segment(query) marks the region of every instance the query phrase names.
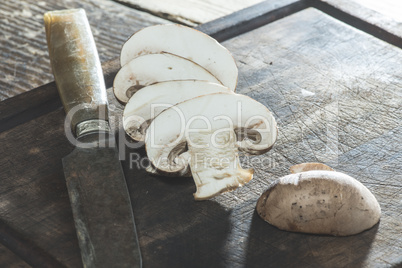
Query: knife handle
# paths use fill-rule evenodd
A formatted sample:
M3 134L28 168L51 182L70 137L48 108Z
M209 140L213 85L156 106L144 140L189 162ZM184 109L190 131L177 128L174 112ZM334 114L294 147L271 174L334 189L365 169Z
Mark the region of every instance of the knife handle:
M44 14L44 18L49 55L53 72L60 97L67 115L67 120L70 120L73 133L79 137L90 132L109 131L108 118L108 104L105 85L102 70L95 43L85 11L82 9L67 9L69 10L51 11Z

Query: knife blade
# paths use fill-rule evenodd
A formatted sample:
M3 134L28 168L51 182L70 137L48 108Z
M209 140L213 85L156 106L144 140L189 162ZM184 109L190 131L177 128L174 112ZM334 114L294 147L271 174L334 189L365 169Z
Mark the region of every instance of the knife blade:
M110 129L108 122L108 104L104 80L100 62L95 44L86 14L82 8L46 12L44 16L46 35L50 60L54 77L67 117L68 124L76 138L76 147L73 152L62 159L63 167L73 213L75 226L84 267L141 267L142 263L131 203L126 183L116 147L113 133Z

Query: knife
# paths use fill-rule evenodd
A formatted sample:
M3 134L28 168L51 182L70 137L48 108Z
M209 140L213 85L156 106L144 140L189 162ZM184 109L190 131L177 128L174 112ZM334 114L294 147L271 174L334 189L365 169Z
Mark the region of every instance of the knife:
M110 129L108 122L108 104L101 66L92 33L84 9L70 9L46 12L44 16L46 35L52 69L60 97L67 115L66 120L72 131L65 134L74 133L76 142L76 146L73 152L64 157L62 161L78 239L84 267L142 267L142 262L130 199L126 183L116 147L113 133Z

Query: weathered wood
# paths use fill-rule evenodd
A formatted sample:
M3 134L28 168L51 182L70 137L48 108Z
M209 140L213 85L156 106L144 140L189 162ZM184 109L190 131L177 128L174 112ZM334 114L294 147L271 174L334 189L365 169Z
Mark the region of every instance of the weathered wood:
M379 1L369 0L309 0L305 1L298 1L300 5L311 6L321 9L342 20L346 19L357 28L363 27L367 31L389 39L390 43L395 37L402 37L402 30L400 18L402 14L401 5L398 1L392 0ZM147 12L174 22L182 23L191 26L195 26L201 23L207 23L220 18L224 16L241 10L241 13L249 7L253 8L260 5L261 10L264 10L263 6L277 4L285 6L286 0L279 4L275 1L263 1L259 0L247 1L229 0L231 1L206 1L194 0L182 2L175 0L164 1L164 0L151 1L131 0L114 0L116 1L139 10L143 10Z
M11 128L54 110L62 106L54 81L32 90L28 91L18 95L14 98L10 98L0 102L0 132ZM31 100L27 103L27 99Z
M283 1L264 1L259 4L253 6L231 14L222 18L206 23L200 25L195 28L215 38L220 42L224 41L241 34L287 16L299 11L307 7L306 1L294 0L285 0Z
M185 1L171 0L155 0L151 1L133 0L113 0L115 1L129 6L139 10L143 10L153 15L190 26L195 26L199 24L208 22L262 2L264 0L250 0L246 1L238 0L189 0Z
M240 34L251 30L294 13L306 7L304 1L294 0L279 1L270 2L266 1L254 6L208 23L197 26L196 29L206 33L221 42ZM0 102L0 131L4 131L36 117L51 111L61 106L57 91L54 82L49 83L28 91L13 98ZM111 87L113 82L114 76L120 67L118 57L117 58L104 62L102 66L107 87ZM29 103L25 102L27 98L31 101Z
M372 230L346 239L315 236L296 236L286 233L277 236L277 230L265 228L258 217L252 213L248 214L250 222L239 224L240 234L249 233L238 238L248 240L247 256L251 263L257 267L267 263L285 267L295 264L294 259L298 259L297 264L301 266L314 265L321 267L350 266L376 267L386 263L399 264L402 244L400 217L400 208L402 180L399 170L401 166L401 145L400 122L402 102L400 97L402 85L398 63L402 58L401 50L389 45L384 46L383 42L350 27L314 9L310 8L233 39L224 44L232 51L236 51L241 76L237 90L261 101L274 112L279 122L279 140L271 153L255 161L256 176L251 183L239 191L236 197L245 200L254 200L274 179L289 173L289 166L303 162L323 162L360 180L374 193L382 207L383 215L377 230ZM237 205L244 210L251 210L255 204L247 204ZM394 245L384 250L380 249L381 245ZM258 40L258 45L252 46L250 40Z
M0 132L11 128L44 114L48 113L62 106L58 93L55 82L51 82L41 86L16 96L16 97L4 100L5 101L0 102ZM120 67L119 59L115 58L102 64L103 71L106 87L112 87L114 78ZM31 100L27 103L26 99Z
M298 265L303 266L352 266L374 267L388 262L396 265L401 262L399 253L401 249L400 200L401 177L398 171L401 167L401 148L397 141L401 139L399 123L401 102L399 96L402 82L399 75L398 63L402 58L400 50L344 24L314 9L308 9L223 43L234 53L240 69L239 92L251 96L267 105L276 115L280 124L280 138L274 150L263 157L243 158L244 163L255 168L256 176L252 182L236 192L217 197L207 206L218 203L219 207L211 208L191 201L195 186L186 179L153 178L146 175L143 170L129 169L129 161L125 162L128 181L135 205L135 211L145 263L159 267L166 263L173 266L210 265L260 267L267 263L281 267ZM325 162L337 169L358 178L376 195L383 209L382 221L375 228L356 236L341 238L302 235L282 232L261 221L254 213L255 202L264 189L276 178L289 173L288 168L294 164L308 161ZM130 150L126 159L142 159L145 155L143 151ZM205 245L218 245L211 249ZM158 211L150 216L148 211ZM225 224L230 224L231 228L224 228ZM151 199L160 200L152 204ZM364 50L357 44L364 44ZM155 260L155 254L162 257Z
M62 169L61 158L70 152L73 148L66 140L63 127L64 117L63 111L59 108L58 110L12 129L12 131L0 133L1 145L1 153L8 153L0 159L2 188L0 198L2 206L1 218L6 225L10 226L23 237L35 244L38 248L47 252L52 257L65 265L72 267L79 267L81 262L79 258L72 258L72 256L79 256L79 252L68 195ZM23 254L18 255L30 263L30 258ZM32 248L32 255L41 255Z
M145 13L134 10L106 0L97 1L93 0L83 1L72 0L64 1L5 1L0 11L0 29L2 33L0 37L2 53L0 55L0 101L53 81L53 76L51 72L44 29L43 15L46 11L69 8L82 8L86 10L98 50L102 62L115 58L119 55L121 44L134 32L146 26L162 23L166 23L166 21Z
M396 21L401 21L402 7L402 2L393 0L384 0L380 2L373 0L353 0L358 4L359 4L364 7L368 8L382 14L387 17Z
M378 12L353 1L343 0L338 1L328 0L307 0L310 6L314 7L350 25L368 33L391 44L395 45L402 48L402 22L396 20L386 16ZM358 0L362 2L369 2L372 0ZM396 3L393 8L398 8Z
M0 262L0 267L8 267L13 268L17 267L21 268L25 268L32 267L23 261L6 247L0 244L0 257L1 255Z
M41 248L39 248L36 244L25 237L21 235L21 233L15 230L4 222L0 220L0 233L2 234L0 238L0 242L4 245L10 250L20 256L25 260L28 261L28 264L34 267L47 267L51 268L58 267L65 267L64 265L54 258ZM27 263L20 260L21 266L27 266ZM12 264L0 266L3 267L12 267ZM18 260L14 254L14 261Z
M195 202L192 197L195 187L191 178L150 177L141 166L147 163L144 149L120 147L125 154L123 165L131 196L144 263L148 267L261 267L269 264L275 267L297 266L302 267L361 267L396 266L402 263L400 253L402 248L401 203L402 178L400 174L402 158L400 117L402 80L400 74L401 50L347 25L313 8L309 8L228 40L223 43L233 54L239 66L239 81L237 90L265 104L275 115L279 124L279 138L273 150L262 156L242 156L243 166L255 168L255 178L242 188L204 202ZM0 189L0 218L53 257L67 266L75 267L80 265L80 257L60 159L73 149L64 136L64 112L60 108L0 133L0 152L4 157L0 159L0 176L3 185ZM325 163L340 171L347 173L364 183L378 199L383 213L380 223L372 229L357 235L343 238L291 233L278 230L260 219L253 210L258 197L274 179L289 173L289 167L294 164L313 161ZM122 107L108 89L114 127L118 128L121 122Z
M166 23L166 21L105 0L99 1L88 0L79 4L76 0L47 2L46 1L9 1L3 4L0 13L0 28L3 33L0 37L2 52L0 56L1 65L0 70L2 74L0 78L0 100L6 99L45 84L53 80L48 59L42 16L44 12L56 9L82 7L86 9L95 37L102 61L106 61L118 56L121 42L137 30L145 26L158 23ZM245 24L250 26L247 14L252 18L263 16L261 20L252 20L256 27L287 15L286 6L293 2L290 7L295 12L299 8L311 5L327 12L341 20L347 19L349 23L398 46L401 47L400 38L402 34L401 22L390 17L384 16L384 10L370 4L371 0L342 1L322 0L298 1L287 0L280 3L276 1L266 1L245 11L244 16L240 14L232 17L234 21L228 20L222 20L230 24L239 19L241 20L225 29L221 19L206 28L212 26L211 33L225 30L225 34L219 34L224 39L233 36L237 29L241 32L251 28L243 26ZM277 9L282 5L284 13L277 13L267 16L267 5ZM394 6L397 11L397 3L386 2L389 11ZM198 6L197 10L208 13L202 6ZM252 2L244 1L240 5L247 5ZM175 10L178 6L172 6ZM200 27L206 29L205 25Z
M402 36L402 22L401 18L402 14L402 5L400 1L388 0L381 1L367 0L320 0L316 3L321 5L325 8L332 7L336 10L347 13L374 26L379 35L381 32L401 38Z

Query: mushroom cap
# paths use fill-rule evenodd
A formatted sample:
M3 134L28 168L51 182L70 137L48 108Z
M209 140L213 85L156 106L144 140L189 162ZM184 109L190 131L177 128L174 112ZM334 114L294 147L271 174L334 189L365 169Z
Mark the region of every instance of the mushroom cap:
M352 177L340 172L324 170L312 170L299 173L291 174L280 178L273 182L261 196L257 202L256 209L261 218L280 229L285 230L299 232L321 234L328 234L340 236L351 235L359 233L373 226L379 221L381 213L381 209L374 195L361 183Z
M291 173L297 173L309 171L314 170L323 170L334 171L332 168L324 164L320 163L310 162L312 163L303 163L295 165L291 167L290 168Z
M162 82L145 87L136 92L130 99L126 105L123 114L123 128L130 137L137 141L143 141L145 137L145 131L151 120L164 110L180 102L203 95L221 92L226 92L231 93L230 89L220 84L213 83L208 81L194 80L178 80L174 81L168 81Z
M169 108L158 115L151 123L146 133L146 148L148 156L153 165L158 169L167 172L179 172L187 167L189 155L177 151L177 147L184 148L183 144L196 141L191 138L197 138L197 133L208 131L218 133L226 130L234 130L237 135L237 145L240 150L253 154L261 154L270 150L277 138L277 127L275 119L269 110L261 103L247 96L233 93L215 93L194 98L183 102Z
M123 66L116 75L113 85L114 94L119 101L126 103L135 92L143 87L163 81L192 79L199 80L204 80L216 83L221 84L219 80L204 68L190 60L168 53L162 53L158 54L150 54L141 56L132 60Z
M126 42L121 49L120 60L122 67L133 59L141 55L168 52L191 60L203 67L213 74L222 84L228 87L233 91L236 87L238 74L238 70L234 59L228 50L211 37L199 31L186 26L175 24L168 24L164 25L158 25L147 27L133 34Z

